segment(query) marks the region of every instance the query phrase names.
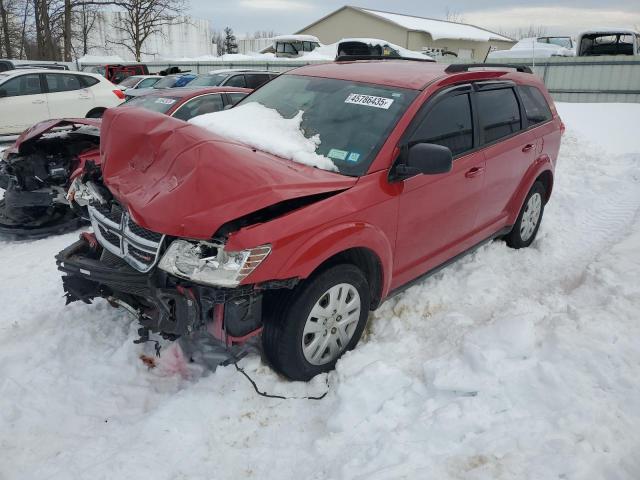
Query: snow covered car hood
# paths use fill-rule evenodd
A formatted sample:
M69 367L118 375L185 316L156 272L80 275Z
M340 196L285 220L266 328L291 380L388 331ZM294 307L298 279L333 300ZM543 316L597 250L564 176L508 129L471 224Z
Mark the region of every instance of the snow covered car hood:
M20 149L31 141L36 139L56 128L77 125L85 125L100 128L102 120L100 119L84 118L68 118L66 119L57 119L47 120L36 124L23 132L9 149L9 153L14 154L20 153Z
M150 230L174 236L198 239L209 239L224 224L288 200L342 191L354 185L357 179L295 163L228 140L204 129L158 113L137 109L110 109L104 115L101 133L101 152L104 183L119 202L125 206L138 224Z

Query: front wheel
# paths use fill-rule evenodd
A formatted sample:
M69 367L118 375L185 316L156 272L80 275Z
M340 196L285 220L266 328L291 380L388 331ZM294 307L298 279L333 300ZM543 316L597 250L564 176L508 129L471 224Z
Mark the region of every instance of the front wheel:
M370 294L368 282L359 268L349 264L342 264L327 269L307 280L290 295L265 323L263 333L263 344L265 355L275 369L290 379L306 381L318 374L333 369L337 361L346 351L354 348L361 336L367 321L370 304Z
M518 249L529 247L535 238L541 223L545 205L546 191L543 184L539 181L534 183L526 198L512 231L505 237L507 245L512 248Z

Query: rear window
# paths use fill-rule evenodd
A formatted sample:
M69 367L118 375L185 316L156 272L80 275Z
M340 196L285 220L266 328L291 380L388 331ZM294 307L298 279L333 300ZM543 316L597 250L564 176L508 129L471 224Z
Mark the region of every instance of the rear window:
M212 86L218 86L230 75L226 74L201 75L197 77L189 83L189 87L201 86L199 87Z
M166 96L159 97L154 95L148 95L144 96L134 97L121 105L126 106L137 107L161 113L165 113L171 109L179 100L179 98Z
M502 88L502 89L479 91L477 94L477 101L481 128L484 138L484 143L490 143L518 132L521 128L521 122L519 108L515 93L512 88Z
M247 88L255 89L267 82L270 78L269 74L245 74Z
M123 80L120 84L120 86L129 88L134 86L139 82L140 78L141 77L136 76L132 76Z
M550 109L544 96L536 87L528 86L520 86L519 89L520 94L525 111L527 119L530 125L536 124L551 120L552 114Z

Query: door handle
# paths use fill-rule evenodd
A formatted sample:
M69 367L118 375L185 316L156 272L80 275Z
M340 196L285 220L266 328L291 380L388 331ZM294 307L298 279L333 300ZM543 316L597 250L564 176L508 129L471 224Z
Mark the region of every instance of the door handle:
M522 148L522 152L524 153L528 152L534 148L534 144L527 144Z
M43 100L35 100L31 102L34 104L42 104L46 102Z
M474 167L469 170L465 173L465 177L468 178L473 178L483 174L484 170L484 167Z

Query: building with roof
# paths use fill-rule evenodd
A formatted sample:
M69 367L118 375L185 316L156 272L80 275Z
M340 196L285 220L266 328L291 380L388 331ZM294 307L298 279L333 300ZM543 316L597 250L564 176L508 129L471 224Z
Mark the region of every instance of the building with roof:
M497 50L509 49L515 44L515 40L477 26L423 17L394 13L351 6L344 6L300 30L295 33L314 35L324 44L334 43L343 38L350 37L370 37L383 39L411 50L422 51L436 55L445 52L453 52L460 58L483 60L490 49Z

